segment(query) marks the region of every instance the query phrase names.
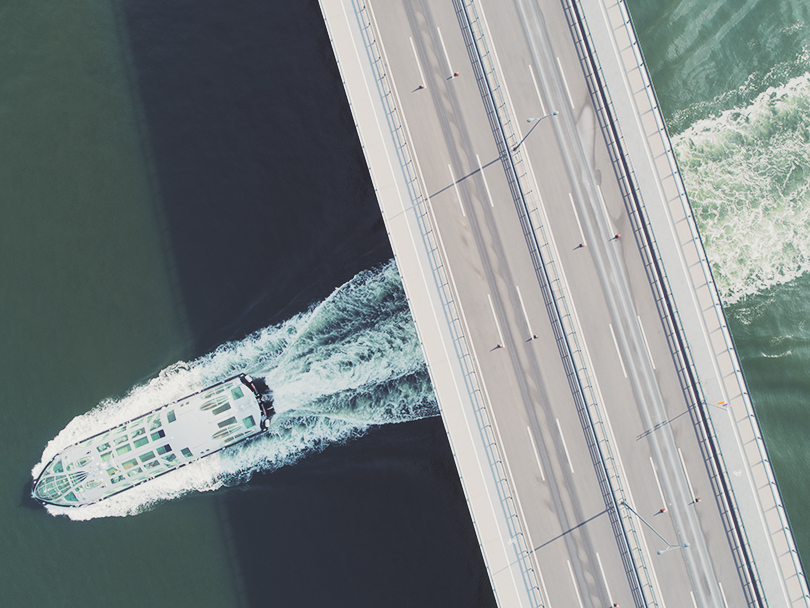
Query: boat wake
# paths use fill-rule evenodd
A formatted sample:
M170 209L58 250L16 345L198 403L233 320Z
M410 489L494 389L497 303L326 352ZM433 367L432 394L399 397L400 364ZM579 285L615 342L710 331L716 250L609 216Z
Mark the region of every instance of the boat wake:
M272 419L269 433L251 442L234 446L94 505L77 508L46 507L52 515L63 514L75 520L132 515L193 491L209 491L246 482L255 472L270 471L291 464L326 447L358 437L375 425L405 422L439 414L418 339L394 261L381 268L360 273L320 303L278 325L267 327L240 341L224 344L209 354L191 362L179 362L162 371L159 376L120 399L106 400L89 412L75 418L47 445L40 462L31 470L34 479L57 452L74 443L242 371L265 380L273 392L276 414Z
M792 280L810 269L810 239L806 228L810 221L810 72L781 86L769 88L746 107L725 111L718 117L699 121L673 139L676 154L721 295L727 305L744 297Z

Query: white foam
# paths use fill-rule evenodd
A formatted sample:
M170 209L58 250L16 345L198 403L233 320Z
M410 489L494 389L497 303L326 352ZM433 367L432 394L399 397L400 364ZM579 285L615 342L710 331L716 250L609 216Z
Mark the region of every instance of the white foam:
M148 383L134 388L124 399L104 401L91 411L75 418L45 448L41 461L31 470L34 478L59 451L76 442L241 371L263 377L274 392L276 412L269 433L252 442L230 448L96 504L79 508L48 507L49 512L78 520L135 514L193 491L209 491L246 482L255 471L273 471L329 446L362 435L370 426L402 422L439 414L396 267L393 261L378 270L362 272L315 307L280 324L263 329L241 341L225 344L210 354L192 362L174 364Z
M721 295L726 303L733 303L743 297L793 279L810 269L810 77L810 72L779 87L772 87L760 95L748 107L725 111L718 117L699 121L673 139L677 157Z

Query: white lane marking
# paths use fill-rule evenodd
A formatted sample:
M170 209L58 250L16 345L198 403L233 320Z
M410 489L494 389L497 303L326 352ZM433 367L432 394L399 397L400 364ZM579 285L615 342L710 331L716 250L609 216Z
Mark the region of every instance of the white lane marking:
M637 315L637 317L646 348L654 371L656 368L647 339L640 316Z
M655 479L662 502L662 506L666 509L666 502L662 490L655 466L652 457L650 457L650 462L654 475Z
M497 318L492 300L490 294L487 294L487 296L493 316L500 340L499 345L504 346L504 342L500 326Z
M596 556L597 560L603 580L607 593L609 601L612 601L612 595L609 588L607 579L605 573L603 569L602 562L597 551Z
M542 481L545 481L544 471L540 460L534 437L531 431L530 427L527 426L527 429L532 447L537 464L541 475Z
M530 340L533 339L533 334L532 330L526 310L522 296L520 291L519 286L516 285L516 289L527 326L528 331Z
M529 69L534 86L541 108L541 115L545 115L546 113L545 107L541 96L539 90L533 69L530 63Z
M453 185L461 211L463 216L466 217L466 215L462 201L452 169L451 164L447 164Z
M418 69L420 76L420 83L422 87L426 87L426 83L422 68L418 56L413 39L412 37L409 37L415 59Z
M721 595L725 608L729 608L723 588L722 584L718 580L718 584L720 589Z
M561 426L558 419L555 419L561 439L571 472L573 475L574 470L568 449L562 431Z
M481 163L480 159L478 154L476 154L476 158L478 163L480 173L482 177L491 207L494 208L494 204L486 178Z
M571 560L567 560L569 572L571 576L574 587L580 608L584 608L580 594L578 588L572 567L570 561Z
M691 597L694 608L698 608L697 604L692 591L690 591L690 597Z
M447 52L445 44L439 27L437 27L437 30L439 37L446 59L451 79L454 75L454 72L450 62L449 56Z
M571 95L559 57L556 57L558 65L568 97L572 110L574 110L575 106Z
M682 452L680 448L678 448L679 455L680 459L686 478L692 499L692 502L696 502L696 498L691 482L683 457Z
M622 369L625 378L627 378L627 373L623 361L618 345L613 328L612 329L612 324L609 324L610 331L613 339L614 345L616 349Z
M597 189L600 200L602 206L602 210L605 218L612 231L611 236L615 235L616 231L612 229L613 223L607 210L607 208L600 185L597 185Z
M575 217L577 223L581 238L581 242L584 246L587 244L585 240L584 234L581 225L576 209L573 198L571 193L569 193L569 197Z

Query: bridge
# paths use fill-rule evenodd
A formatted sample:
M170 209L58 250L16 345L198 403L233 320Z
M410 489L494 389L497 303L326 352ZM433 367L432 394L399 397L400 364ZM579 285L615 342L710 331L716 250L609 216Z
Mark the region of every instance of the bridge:
M806 580L712 276L630 17L623 0L319 0L420 339L495 596L500 606L707 606L810 606Z

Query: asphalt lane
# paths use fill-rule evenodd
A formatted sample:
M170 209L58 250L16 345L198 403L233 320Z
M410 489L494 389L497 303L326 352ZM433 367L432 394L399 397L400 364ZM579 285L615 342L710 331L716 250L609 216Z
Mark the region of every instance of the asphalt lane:
M375 4L375 11L393 73L466 317L471 320L470 335L524 515L548 604L578 606L633 605L633 598L587 444L587 434L573 398L508 177L509 170L475 77L458 4L419 1ZM711 486L646 273L590 99L561 4L551 2L531 3L516 0L483 7L519 140L535 127L519 150L531 167L547 230L555 245L557 262L566 279L566 300L575 311L597 397L609 424L632 506L671 544L689 543L690 547L656 555L665 543L641 522L637 523L658 597L673 605L723 606L717 583L721 581L730 605L744 605L739 579L712 495ZM531 126L522 120L554 111L560 112Z

